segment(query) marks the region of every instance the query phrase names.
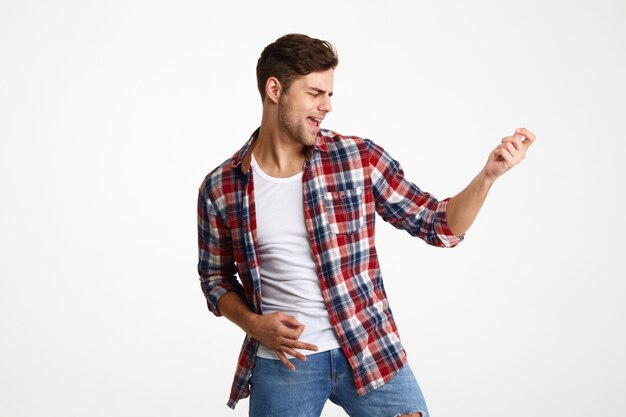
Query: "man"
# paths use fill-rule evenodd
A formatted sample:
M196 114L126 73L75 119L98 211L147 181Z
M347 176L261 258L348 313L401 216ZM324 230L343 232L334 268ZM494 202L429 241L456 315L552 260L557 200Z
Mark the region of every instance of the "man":
M438 247L453 247L459 243L475 218L494 180L523 159L535 136L526 129L517 129L492 151L484 168L462 192L450 199L439 201L404 178L403 169L384 149L369 139L347 136L319 128L325 116L332 110L333 72L339 62L332 44L303 35L285 35L265 48L257 64L257 81L263 104L262 123L240 150L207 175L200 188L198 204L199 270L201 285L211 312L225 316L246 331L228 404L233 409L239 399L250 396L250 416L319 416L326 401L330 399L352 416L429 416L423 396L407 361L384 289L374 244L374 212L393 225Z

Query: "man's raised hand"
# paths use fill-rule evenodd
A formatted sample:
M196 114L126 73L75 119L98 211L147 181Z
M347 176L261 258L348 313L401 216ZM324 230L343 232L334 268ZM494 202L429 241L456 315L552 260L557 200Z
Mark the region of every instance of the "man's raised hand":
M490 154L487 162L484 168L484 173L488 179L493 180L506 172L525 158L527 150L535 139L535 135L525 128L518 128L512 136L508 136L502 139L502 143L495 148Z

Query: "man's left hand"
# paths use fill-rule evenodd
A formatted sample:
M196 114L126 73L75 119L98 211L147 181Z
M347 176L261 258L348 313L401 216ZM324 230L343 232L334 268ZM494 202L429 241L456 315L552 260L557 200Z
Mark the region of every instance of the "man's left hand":
M484 173L488 179L493 180L506 172L525 158L526 152L535 139L535 135L525 128L518 128L512 136L508 136L502 139L502 143L491 152L484 168Z

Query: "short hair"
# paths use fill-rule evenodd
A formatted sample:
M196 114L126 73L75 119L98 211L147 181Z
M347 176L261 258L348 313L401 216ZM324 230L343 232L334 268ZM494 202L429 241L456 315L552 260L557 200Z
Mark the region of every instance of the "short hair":
M277 78L286 92L290 85L296 77L306 75L312 72L323 71L336 68L338 64L338 58L336 50L330 42L313 38L302 34L286 34L264 48L257 62L256 72L258 88L263 100L265 96L265 85L268 78L273 76Z

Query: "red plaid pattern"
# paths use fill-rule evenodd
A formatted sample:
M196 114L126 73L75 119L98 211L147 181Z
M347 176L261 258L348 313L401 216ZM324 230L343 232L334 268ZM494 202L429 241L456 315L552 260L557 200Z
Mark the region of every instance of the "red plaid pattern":
M376 212L387 222L435 246L454 247L464 238L452 234L446 223L447 199L439 201L406 179L400 165L384 149L368 139L341 135L328 130L321 130L315 145L307 149L302 181L306 225L324 299L342 348L352 367L358 394L362 395L388 382L404 365L406 358L385 292L374 244L374 221ZM199 277L210 311L219 316L217 305L221 296L230 291L238 292L255 313L261 314L261 296L259 258L257 247L253 175L250 167L251 151L258 133L258 128L240 150L207 175L199 190L198 211ZM239 357L228 406L234 408L238 400L249 396L249 382L259 342L246 335Z

